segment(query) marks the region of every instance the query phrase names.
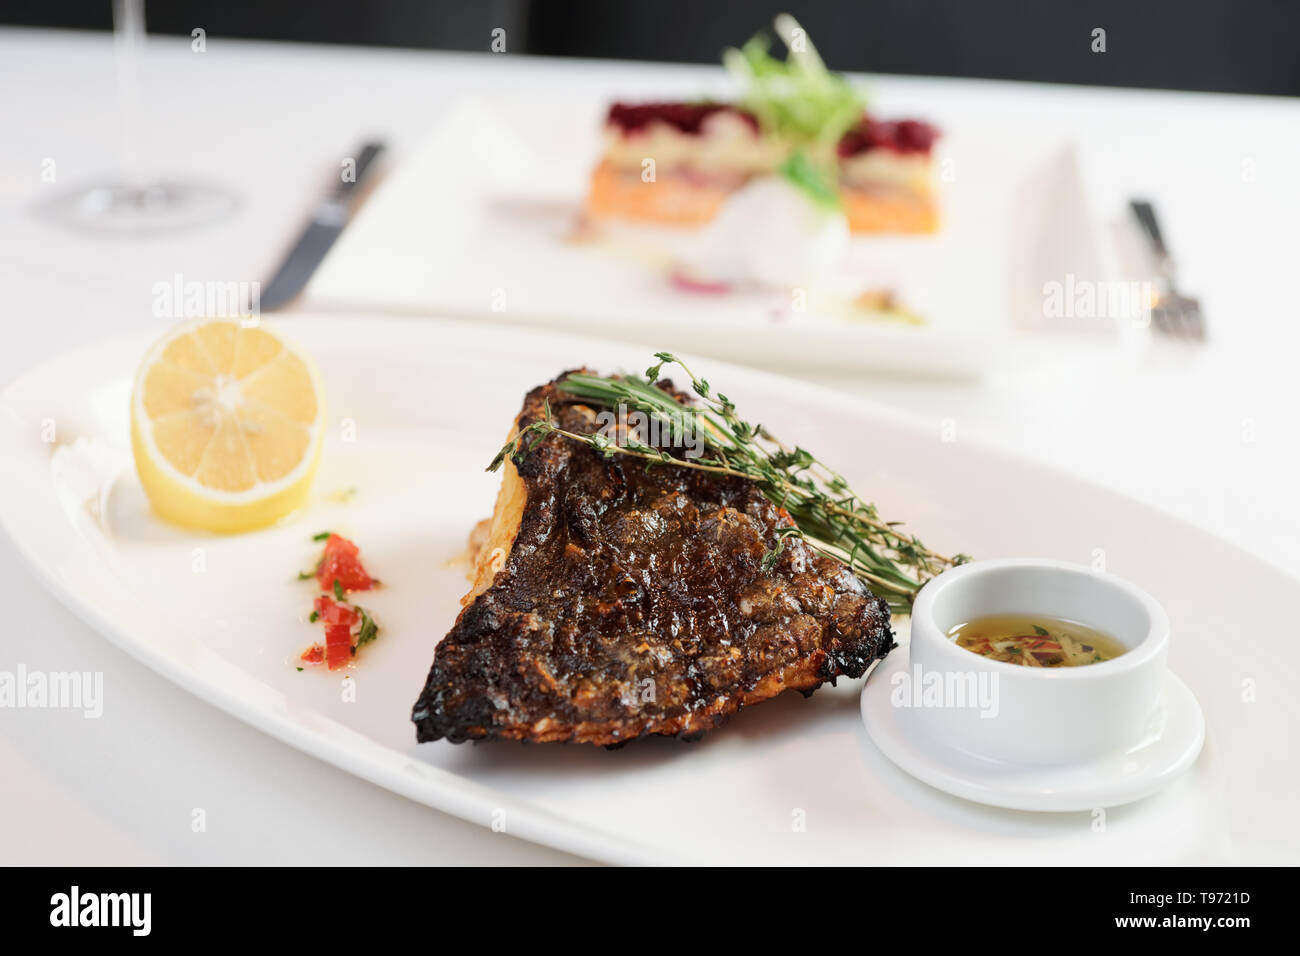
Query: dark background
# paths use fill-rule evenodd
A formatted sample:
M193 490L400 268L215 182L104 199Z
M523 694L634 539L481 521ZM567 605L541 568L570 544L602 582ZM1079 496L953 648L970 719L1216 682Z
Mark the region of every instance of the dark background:
M292 3L287 0L155 0L146 7L150 32L187 34L202 26L210 36L458 50L487 50L494 27L506 29L508 52L546 55L716 62L723 47L739 44L785 9L798 17L832 69L984 77L1103 85L1300 95L1300 0L881 0L786 0L777 3L711 0L322 0ZM111 0L61 0L39 3L0 0L0 24L106 29L111 25ZM1097 26L1107 30L1107 53L1091 53L1091 31Z

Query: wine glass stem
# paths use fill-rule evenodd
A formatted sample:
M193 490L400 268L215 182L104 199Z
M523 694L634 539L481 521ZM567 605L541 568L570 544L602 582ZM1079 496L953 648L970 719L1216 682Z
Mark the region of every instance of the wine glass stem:
M139 83L139 61L145 38L144 0L113 0L114 45L119 119L119 156L122 167L122 180L130 187L143 188L144 182L139 163L137 144L138 119L140 106Z

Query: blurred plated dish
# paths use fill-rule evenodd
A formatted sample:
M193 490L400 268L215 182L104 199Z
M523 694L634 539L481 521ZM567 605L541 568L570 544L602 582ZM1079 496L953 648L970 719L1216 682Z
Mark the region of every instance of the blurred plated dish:
M910 80L876 80L869 113L857 81L829 72L792 20L778 18L777 31L791 51L784 61L771 56L763 39L727 53L727 93L689 71L704 99L688 100L687 84L641 79L645 100L605 77L552 91L464 96L445 111L430 136L399 164L336 242L305 292L304 307L329 310L381 309L577 331L785 369L877 370L972 377L1027 364L1115 359L1142 338L1124 321L1079 321L1067 330L1045 319L1043 284L1067 274L1094 282L1113 270L1069 135L1027 128L992 94L981 111L940 95L907 96ZM893 119L874 105L904 100L918 118Z
M867 114L865 98L848 80L828 71L806 33L789 15L780 15L774 27L789 51L785 62L772 57L765 35L754 36L743 48L727 50L723 60L744 91L734 104L709 100L612 104L605 121L605 151L593 174L585 208L593 216L687 226L703 225L716 217L731 195L750 181L765 176L784 176L807 190L818 203L841 206L852 233L932 233L938 229L938 208L934 189L933 148L940 131L917 118L885 121Z

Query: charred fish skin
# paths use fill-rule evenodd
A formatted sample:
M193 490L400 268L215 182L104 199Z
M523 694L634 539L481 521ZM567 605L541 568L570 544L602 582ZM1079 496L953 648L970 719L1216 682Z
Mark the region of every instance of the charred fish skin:
M857 678L895 646L887 606L840 562L817 552L798 537L789 538L769 571L761 565L791 520L750 481L679 467L604 456L587 447L551 434L506 476L494 521L497 549L451 630L438 646L430 673L412 714L418 741L498 739L619 745L650 734L693 738L720 725L742 708L791 689L809 693L840 676ZM528 393L516 425L521 429L550 411L564 429L587 434L598 428L598 411L567 396L551 382Z

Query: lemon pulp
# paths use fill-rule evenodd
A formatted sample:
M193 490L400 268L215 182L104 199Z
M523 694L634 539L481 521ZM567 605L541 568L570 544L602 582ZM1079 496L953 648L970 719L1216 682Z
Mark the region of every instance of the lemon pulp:
M318 465L323 431L324 402L318 376L309 358L263 326L246 327L232 318L190 322L173 330L151 348L136 377L131 412L132 445L138 475L155 511L165 519L184 526L220 532L236 532L270 525L304 504Z

